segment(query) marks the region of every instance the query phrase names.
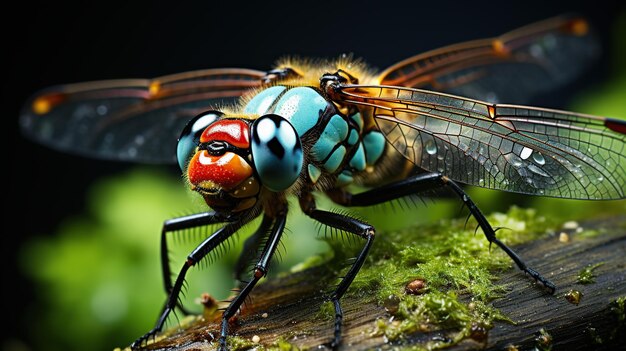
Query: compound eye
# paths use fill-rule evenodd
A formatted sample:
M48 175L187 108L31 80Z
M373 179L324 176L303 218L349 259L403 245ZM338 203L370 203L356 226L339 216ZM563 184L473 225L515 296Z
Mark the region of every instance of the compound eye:
M178 163L182 171L185 172L189 160L193 155L200 142L200 138L204 130L211 124L223 116L223 113L219 111L207 111L200 114L189 121L183 130L178 140L177 149L177 157Z
M295 183L299 176L303 166L303 153L300 138L296 131L290 122L282 117L274 114L269 114L261 117L254 121L251 127L251 151L255 168L262 184L268 189L276 192L285 190Z

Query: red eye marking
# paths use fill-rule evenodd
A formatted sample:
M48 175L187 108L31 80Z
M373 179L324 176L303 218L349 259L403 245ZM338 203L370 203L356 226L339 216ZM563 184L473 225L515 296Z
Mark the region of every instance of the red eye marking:
M232 120L223 120L215 122L208 127L202 134L200 140L203 143L216 140L220 141L224 141L236 147L247 149L250 145L249 136L249 127L247 123L241 120Z
M245 160L235 153L227 152L223 155L217 156L212 156L205 150L201 150L195 154L190 163L187 171L190 183L206 190L217 190L222 189L227 191L230 190L252 175L252 169Z

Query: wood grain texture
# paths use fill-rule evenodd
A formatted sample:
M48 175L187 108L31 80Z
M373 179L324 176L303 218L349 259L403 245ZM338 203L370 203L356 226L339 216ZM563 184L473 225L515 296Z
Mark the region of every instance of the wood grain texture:
M508 293L502 298L493 301L493 305L515 323L498 322L489 330L487 339L480 342L468 338L447 350L472 350L477 349L502 350L513 345L519 350L533 350L537 344L535 339L542 328L552 337L551 350L626 350L626 325L623 318L619 321L619 308L612 302L621 297L626 297L626 215L581 223L582 228L595 228L601 234L587 238L569 230L570 242L560 242L557 235L516 247L518 252L529 264L557 284L556 294L551 295L514 267L502 274L498 283L507 285ZM333 320L319 317L326 285L333 273L323 266L267 281L257 286L230 333L247 341L258 335L260 345L270 345L281 339L301 349L316 348L332 339ZM344 339L343 350L382 350L415 348L428 341L445 339L446 331L403 335L401 342L387 343L383 336L374 333L377 318L393 318L387 309L369 301L368 292L361 292L344 297L342 301L344 312ZM219 313L213 321L198 319L181 329L168 331L168 336L148 346L148 350L214 350L217 342L212 342L219 334ZM604 263L593 270L595 283L585 285L577 283L579 272L586 267L598 263ZM582 291L583 297L578 305L568 302L564 296L571 289Z

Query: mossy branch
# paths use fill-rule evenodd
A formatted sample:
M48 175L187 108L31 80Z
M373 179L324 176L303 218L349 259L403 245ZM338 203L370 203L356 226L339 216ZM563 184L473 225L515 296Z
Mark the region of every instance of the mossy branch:
M555 225L525 210L514 209L503 218L491 216L490 221L516 227L509 235L498 232L498 236L511 244L530 266L541 272L558 286L558 291L551 295L512 265L506 256L496 249L489 253L480 245L486 243L483 237L466 232L462 223L453 222L427 228L412 229L407 232L381 234L363 270L342 301L344 312L343 350L394 349L495 349L583 350L614 349L625 343L626 258L626 215L576 224ZM229 343L234 350L261 349L315 349L333 338L333 310L324 301L324 294L331 288L345 258L337 253L324 264L267 280L258 286L232 326ZM215 350L221 312L208 304L203 315L182 320L181 325L167 331L145 349L152 350Z

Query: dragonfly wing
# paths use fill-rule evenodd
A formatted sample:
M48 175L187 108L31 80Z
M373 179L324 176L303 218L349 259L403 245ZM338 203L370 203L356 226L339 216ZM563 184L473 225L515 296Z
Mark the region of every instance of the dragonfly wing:
M400 87L341 85L335 91L333 99L371 109L377 124L392 146L415 164L428 171L442 173L459 182L505 191L565 198L590 199L617 199L626 197L626 121L534 107L493 104L441 93Z
M491 102L528 103L533 98L563 85L582 73L600 55L600 46L597 38L589 29L587 22L580 18L570 16L555 18L532 24L493 38L471 41L437 49L409 58L386 69L378 78L381 85L403 86L445 92Z
M153 79L110 80L57 86L41 91L30 99L22 109L20 124L25 135L43 144L58 150L103 159L119 160L146 163L176 163L176 142L187 121L202 111L224 105L238 98L249 89L260 85L264 72L245 69L209 69L165 76Z

